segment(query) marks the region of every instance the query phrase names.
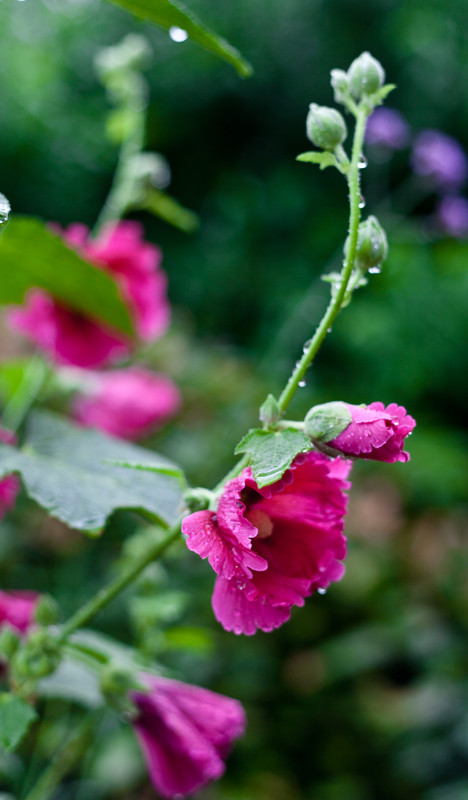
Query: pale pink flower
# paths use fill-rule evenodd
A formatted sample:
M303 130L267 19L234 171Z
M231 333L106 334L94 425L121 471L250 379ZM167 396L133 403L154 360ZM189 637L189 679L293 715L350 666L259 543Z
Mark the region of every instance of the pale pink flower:
M352 422L333 440L327 443L345 455L360 456L364 458L392 463L397 462L407 462L411 456L403 450L405 439L412 431L417 423L407 412L405 408L394 403L386 407L380 402L374 402L367 406L360 406L344 404L352 415Z
M62 234L66 242L80 253L82 257L98 268L108 273L115 281L133 319L136 330L140 338L151 341L163 334L169 325L170 309L166 294L167 278L160 268L161 252L159 248L142 240L143 230L138 222L124 221L107 226L96 239L90 239L88 227L77 223L69 226ZM55 362L85 368L96 368L114 362L129 353L130 343L128 338L101 322L70 308L41 289L35 288L28 292L23 306L11 308L8 313L8 319L12 326L29 337Z
M218 504L216 513L208 510L193 513L184 519L181 530L187 535L187 547L207 559L217 575L212 601L215 616L226 630L251 635L258 629L270 631L288 621L293 605L302 606L305 598L317 590L324 590L333 581L339 580L345 572L342 562L346 553L346 540L342 532L347 500L344 490L350 486L346 479L351 465L340 458L332 460L318 452L298 456L280 481L268 487L258 488L250 468L244 469L240 475L227 483Z
M164 374L154 373L142 368L131 368L92 374L89 381L89 390L84 394L77 397L74 403L74 417L80 423L86 426L97 428L116 437L131 440L143 438L155 430L176 413L181 403L180 392L172 380Z
M132 692L130 697L137 708L137 718L132 722L145 758L151 780L158 792L165 798L180 798L191 794L208 783L221 777L225 770L225 759L234 740L243 735L246 722L244 709L238 701L199 687L144 673L140 678L148 688L148 693Z
M26 633L30 627L34 624L35 614L39 598L37 593L30 591L17 591L5 592L0 590L0 630L5 626L9 626L22 634Z
M8 475L0 480L0 520L4 517L6 513L14 507L17 496L20 490L20 481L16 475ZM0 427L0 442L4 444L11 445L16 443L16 437L12 432Z

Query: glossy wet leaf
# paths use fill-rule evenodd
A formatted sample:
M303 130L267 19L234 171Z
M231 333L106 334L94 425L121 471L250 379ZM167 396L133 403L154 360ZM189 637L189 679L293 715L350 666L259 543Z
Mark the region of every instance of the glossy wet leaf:
M55 414L41 412L31 415L25 440L19 449L5 445L0 446L0 476L15 472L20 474L26 493L53 516L75 529L96 535L101 532L111 514L118 509L130 509L140 511L148 518L166 525L171 525L176 521L182 497L182 483L177 468L168 460L154 452L104 435L96 431L82 429ZM121 461L145 464L153 469L149 471L134 470L114 464Z
M280 431L270 432L260 429L251 430L236 447L236 453L246 453L250 455L253 476L259 487L263 487L279 480L299 453L310 450L312 446L310 440L300 431L289 428Z

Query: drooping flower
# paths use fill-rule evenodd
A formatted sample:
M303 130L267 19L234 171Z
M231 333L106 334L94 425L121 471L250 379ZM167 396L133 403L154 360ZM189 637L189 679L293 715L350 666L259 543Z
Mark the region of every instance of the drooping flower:
M258 487L249 468L244 469L240 475L227 483L220 498L216 513L206 510L193 513L184 519L181 530L187 535L187 547L207 559L217 575L212 601L215 616L226 630L251 635L259 629L270 632L288 620L293 606L302 606L306 597L340 579L344 573L342 561L346 553L346 540L342 532L347 500L344 490L350 486L346 480L351 464L339 458L332 460L317 451L296 457L291 467L277 483L263 488Z
M20 481L16 475L8 475L0 480L0 520L3 516L15 506L16 498L20 490ZM0 442L4 444L15 444L16 438L12 432L5 429L0 426Z
M158 248L142 240L143 228L136 222L126 221L107 226L96 239L90 239L88 227L80 224L70 225L63 233L63 238L86 260L109 274L115 281L133 319L137 333L142 339L150 341L163 334L169 322L170 310L166 295L166 277L160 268L161 252ZM44 291L36 288L28 293L23 306L11 308L8 314L8 319L12 326L29 337L56 363L93 369L114 362L129 352L130 343L126 336L83 313L70 308Z
M391 108L379 107L372 112L367 122L365 136L366 143L390 150L397 150L404 149L407 145L409 141L409 127L403 116L396 110Z
M158 792L165 798L180 798L191 794L208 783L221 777L225 769L224 761L234 740L243 735L246 722L245 713L241 704L235 700L202 688L170 679L143 674L140 679L148 688L148 693L132 692L130 697L137 708L137 718L132 722L145 758L151 780Z
M364 458L392 463L409 461L410 455L403 450L405 439L412 431L417 423L407 412L405 408L394 403L386 407L380 402L374 402L367 406L358 406L344 403L351 415L352 421L339 435L327 444L347 455L360 456Z
M430 179L437 189L445 191L455 190L463 185L468 173L468 160L465 151L457 140L437 130L425 130L420 133L414 143L411 160L413 170L417 175Z
M0 590L0 630L5 626L10 626L20 633L25 634L34 622L35 613L40 596L36 593L32 591L17 591L5 592Z
M181 402L180 392L172 380L164 374L153 373L143 368L134 367L125 369L93 374L89 377L89 390L76 398L74 405L75 420L84 425L97 428L116 437L132 440L143 438L153 431L176 412Z

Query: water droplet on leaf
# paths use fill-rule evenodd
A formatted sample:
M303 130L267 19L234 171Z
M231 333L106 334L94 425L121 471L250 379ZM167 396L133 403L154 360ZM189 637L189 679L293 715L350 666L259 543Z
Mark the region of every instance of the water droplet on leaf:
M185 30L181 28L176 26L172 26L169 30L169 35L172 40L176 42L183 42L188 39L189 35Z

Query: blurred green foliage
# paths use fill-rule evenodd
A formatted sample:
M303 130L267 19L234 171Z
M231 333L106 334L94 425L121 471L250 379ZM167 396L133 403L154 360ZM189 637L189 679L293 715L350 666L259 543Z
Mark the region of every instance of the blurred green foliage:
M147 148L163 153L172 167L171 194L200 215L201 228L190 237L142 214L148 237L161 245L176 317L171 333L141 357L147 364L168 371L181 384L185 406L179 418L148 443L183 465L193 483L213 485L231 465L234 444L256 421L257 410L267 392L280 388L325 306L328 289L319 276L339 264L346 230L347 204L342 177L293 160L305 147L305 118L309 102L331 104L329 69L346 67L359 52L369 48L398 87L388 103L402 111L414 131L438 127L468 145L468 41L465 0L386 0L351 3L339 0L257 0L253 3L191 0L193 11L240 49L256 70L250 81L239 81L233 70L189 42L175 43L162 31L142 24L103 0L4 0L0 3L2 123L0 127L1 190L16 211L67 224L78 220L93 225L110 184L118 152L105 138L108 104L92 67L95 53L132 30L145 33L153 47ZM390 259L340 317L293 408L298 417L314 403L335 400L401 402L418 420L409 465L356 464L348 531L350 546L346 577L323 598L315 596L279 631L246 639L226 634L214 623L209 605L212 577L209 568L181 548L165 566L145 576L133 596L130 617L120 600L100 618L101 628L128 642L135 635L143 653L174 669L183 678L241 698L249 714L248 736L236 747L224 781L199 793L206 800L459 800L468 797L467 630L468 595L466 585L468 518L466 484L468 457L465 411L468 401L466 330L468 244L440 238L431 223L435 196L410 178L408 149L365 170L364 187L369 213L377 213L389 236ZM131 514L116 516L102 543L85 542L23 500L0 527L0 577L2 587L45 588L58 598L67 614L99 587L122 544L138 527ZM81 788L76 773L56 796L62 800L146 797L144 767L129 730L108 717L98 731L98 745L85 758ZM0 755L0 788L14 793L29 785L74 721L75 710L64 704L27 738L21 755Z

